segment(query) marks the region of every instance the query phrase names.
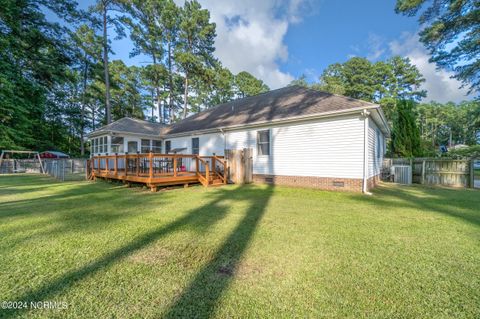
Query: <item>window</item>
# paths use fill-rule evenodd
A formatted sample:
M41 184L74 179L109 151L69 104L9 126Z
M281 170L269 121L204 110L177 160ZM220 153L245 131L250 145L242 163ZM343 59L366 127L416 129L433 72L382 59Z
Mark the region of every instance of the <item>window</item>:
M98 153L98 139L96 138L94 139L93 140L93 147L94 151L92 152L97 153Z
M107 151L107 137L105 136L96 139L96 153L106 153Z
M124 139L123 137L113 136L111 140L111 149L112 153L122 153L124 150Z
M192 138L192 154L194 154L198 155L199 153L199 139L197 136L196 138Z
M160 140L152 140L152 151L155 153L161 153L162 151L162 141Z
M382 148L383 150L381 135L379 130L377 128L376 130L376 151L377 159L380 159L382 155Z
M141 142L141 153L148 153L150 150L150 140L146 139L142 139Z
M258 155L270 155L270 130L264 130L262 131L258 131L257 134L257 151Z
M168 153L170 152L171 148L171 141L166 141L165 144L165 153L169 154Z
M131 153L136 153L138 149L138 142L134 141L129 141L128 144L128 152Z

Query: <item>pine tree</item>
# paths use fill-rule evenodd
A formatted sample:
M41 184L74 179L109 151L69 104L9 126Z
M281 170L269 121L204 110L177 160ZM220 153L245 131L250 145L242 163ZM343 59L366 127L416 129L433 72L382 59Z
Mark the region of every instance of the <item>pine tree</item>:
M181 11L180 19L178 44L175 54L175 58L184 76L184 101L183 118L186 118L188 114L189 96L189 85L192 77L201 78L209 74L204 69L212 68L217 60L213 57L215 33L216 24L210 22L210 15L208 10L202 9L200 4L195 0L191 1L186 1Z
M394 155L401 157L417 157L422 155L420 132L416 123L415 110L415 102L407 100L403 100L398 103L396 118L393 125L392 131L391 150Z

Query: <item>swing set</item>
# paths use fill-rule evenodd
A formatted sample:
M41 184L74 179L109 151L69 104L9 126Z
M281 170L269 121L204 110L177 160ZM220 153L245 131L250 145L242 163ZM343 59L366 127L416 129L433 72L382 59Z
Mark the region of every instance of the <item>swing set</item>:
M0 173L25 173L26 171L25 160L33 161L38 160L40 169L40 173L45 173L42 161L39 152L35 151L13 150L2 150L0 157ZM28 156L29 157L25 159L11 158L9 157L13 155L18 155L21 154ZM2 166L4 163L8 163L5 168Z

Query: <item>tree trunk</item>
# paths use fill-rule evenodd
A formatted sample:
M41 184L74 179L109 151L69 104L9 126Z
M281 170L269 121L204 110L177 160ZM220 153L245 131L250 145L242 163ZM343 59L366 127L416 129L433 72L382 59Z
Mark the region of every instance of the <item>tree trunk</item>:
M173 84L172 65L172 60L171 45L171 41L169 41L168 44L168 59L169 79L169 112L170 122L174 122L173 102Z
M92 131L96 130L95 129L95 106L92 106Z
M188 109L187 111L188 103L188 73L186 73L185 76L185 82L184 99L184 111L183 118L185 119L187 117Z
M153 100L154 102L154 95L155 95L153 90L151 92L152 98L152 102L151 115L152 122L154 118L154 112L155 106Z
M152 58L155 72L154 77L154 82L156 94L156 98L158 111L159 115L159 122L162 123L163 123L163 116L161 108L160 97L159 81L158 74L156 74L156 63L157 65L156 57L154 52L152 52Z
M110 94L109 70L108 61L108 51L107 28L107 1L104 0L103 3L103 53L105 81L106 98L105 105L106 109L105 110L106 120L107 124L111 123L111 117Z
M80 139L81 153L82 157L85 154L84 139L85 114L86 94L87 81L88 71L88 64L86 61L87 56L85 53L85 62L83 76L83 90L82 99L81 114L80 135Z

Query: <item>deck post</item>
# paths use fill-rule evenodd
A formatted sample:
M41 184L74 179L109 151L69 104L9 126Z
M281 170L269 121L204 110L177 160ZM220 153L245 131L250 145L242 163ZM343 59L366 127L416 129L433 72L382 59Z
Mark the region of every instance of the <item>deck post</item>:
M216 159L215 154L213 157L212 155L211 167L212 165L211 169L212 167L212 175L214 179L216 175Z
M199 160L198 156L195 157L196 163L196 173L198 176L199 172Z
M209 175L210 175L209 169L209 165L207 165L209 164L205 165L206 173L206 175L207 185L211 184L210 183L210 179Z
M138 152L137 151L136 162L136 176L139 176L139 171L140 161L140 157Z
M151 151L149 154L149 180L150 184L153 178L153 154Z
M174 156L173 161L173 165L174 177L178 176L177 175L177 155L172 155Z
M114 164L114 173L116 177L118 174L118 153L115 153Z
M106 169L108 175L110 173L109 168L109 157L108 154L105 158L106 164Z
M123 155L124 159L125 173L125 178L128 174L128 160L127 158L128 154L127 156L128 152L127 154Z

